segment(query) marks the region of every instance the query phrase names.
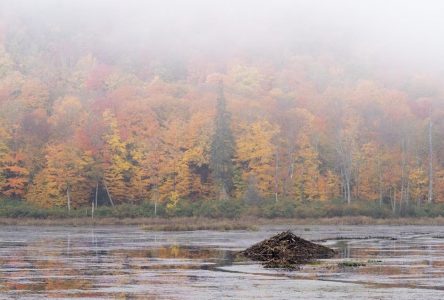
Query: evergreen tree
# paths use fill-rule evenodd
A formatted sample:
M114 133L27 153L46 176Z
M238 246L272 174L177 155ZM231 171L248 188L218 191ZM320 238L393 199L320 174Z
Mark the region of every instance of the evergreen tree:
M220 198L227 198L233 189L233 164L234 150L235 148L233 135L230 127L231 119L231 115L226 109L226 103L223 90L223 86L221 82L219 94L217 101L215 124L214 134L212 139L211 148L210 166L212 174L220 189Z

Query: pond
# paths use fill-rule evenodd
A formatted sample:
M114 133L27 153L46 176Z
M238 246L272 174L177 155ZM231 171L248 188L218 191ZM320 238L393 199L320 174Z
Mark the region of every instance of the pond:
M3 226L0 230L0 299L74 298L97 299L121 298L126 299L244 299L248 298L263 299L313 298L342 299L347 296L353 299L390 299L394 297L402 299L444 299L444 228L435 226L265 226L256 231L237 231L147 232L136 226L72 227ZM233 252L243 249L276 233L288 228L301 237L327 245L337 250L338 254L334 259L323 260L306 265L295 271L266 269L254 262L234 260Z

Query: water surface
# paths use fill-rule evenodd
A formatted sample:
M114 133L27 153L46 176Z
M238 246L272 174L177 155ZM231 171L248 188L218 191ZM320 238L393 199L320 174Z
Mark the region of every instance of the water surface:
M9 226L0 228L0 299L37 299L56 298L107 299L111 298L134 299L238 299L253 298L258 299L317 298L340 299L346 297L366 299L444 299L444 228L432 226L266 226L255 232L243 231L220 232L214 231L172 232L147 232L136 226L64 227ZM234 260L233 252L241 250L286 228L307 239L314 240L334 248L338 253L336 258L306 265L295 271L265 269L256 263Z

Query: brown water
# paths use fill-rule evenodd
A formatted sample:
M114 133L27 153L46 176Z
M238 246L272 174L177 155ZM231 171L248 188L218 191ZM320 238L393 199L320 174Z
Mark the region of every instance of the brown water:
M13 226L0 228L0 299L68 298L107 299L111 298L128 299L244 299L248 298L263 299L317 298L326 299L393 299L444 299L444 228L429 226L286 226L264 227L256 232L238 231L226 232L206 231L184 232L147 232L133 226L107 227L40 227ZM268 270L255 263L246 261L233 261L233 251L241 250L275 233L289 228L304 238L321 242L338 250L337 258L303 266L298 271Z

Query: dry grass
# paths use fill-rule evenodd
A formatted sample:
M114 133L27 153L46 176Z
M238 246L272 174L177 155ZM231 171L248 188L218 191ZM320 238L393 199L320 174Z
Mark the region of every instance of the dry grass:
M0 218L0 225L18 225L29 226L33 225L44 226L55 226L59 225L74 226L88 226L97 225L101 226L106 225L136 225L147 231L182 231L205 230L216 230L220 231L237 230L257 230L258 228L252 220L247 221L226 219L189 218L125 218L121 219L117 218L95 218L97 219L86 218L45 219L23 218Z
M301 225L444 225L444 217L426 218L395 218L379 219L363 216L350 216L346 217L320 218L292 219L276 219L270 220L272 224L279 224L286 225L284 224ZM264 221L267 223L267 220Z
M247 230L251 231L258 230L258 227L252 223L238 220L221 219L217 219L213 220L196 218L197 219L181 220L177 220L173 219L166 223L145 224L140 227L147 231L185 231L208 230L224 231L235 230Z
M30 225L47 226L56 225L79 226L104 225L134 225L141 226L144 230L155 231L177 231L200 230L256 230L258 226L269 225L444 225L444 217L428 218L402 218L376 219L368 217L342 217L326 218L286 219L282 218L274 219L255 218L251 217L233 220L233 219L184 218L97 218L93 219L84 217L86 218L41 219L29 218L0 218L0 225Z

